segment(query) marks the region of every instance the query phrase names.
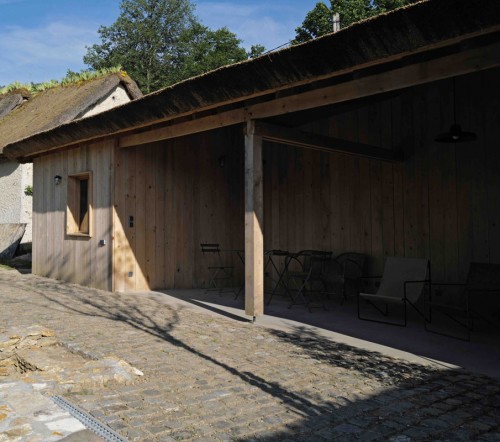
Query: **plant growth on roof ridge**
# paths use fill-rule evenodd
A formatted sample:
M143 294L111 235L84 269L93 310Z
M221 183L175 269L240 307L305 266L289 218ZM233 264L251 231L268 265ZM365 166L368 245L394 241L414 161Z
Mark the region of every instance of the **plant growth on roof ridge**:
M115 66L117 67L106 68L95 70L83 70L80 72L74 72L68 69L66 76L60 81L54 79L49 81L38 83L33 82L24 84L17 81L10 84L0 89L0 95L19 90L24 90L32 94L36 94L52 88L84 82L108 75L114 73L121 73L123 76L127 74L122 70L121 66Z
M31 84L27 83L21 83L17 81L13 82L8 85L1 88L0 89L0 94L6 94L13 91L18 90L30 90L31 88Z
M125 73L120 66L114 66L116 67L104 68L96 70L83 70L80 72L74 72L68 69L66 76L61 80L60 84L63 85L73 84L91 80L114 73L121 73L125 76Z

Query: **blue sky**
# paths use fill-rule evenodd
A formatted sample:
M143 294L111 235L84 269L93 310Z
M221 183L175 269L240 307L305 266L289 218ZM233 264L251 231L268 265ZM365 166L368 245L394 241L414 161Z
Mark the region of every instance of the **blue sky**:
M110 25L118 17L120 0L0 0L0 85L5 85L14 81L27 82L40 82L52 79L61 79L68 69L78 71L85 68L82 58L86 51L85 46L89 46L99 41L97 31L99 25ZM196 14L203 24L212 28L226 26L240 38L246 48L258 42L270 50L294 38L294 29L301 24L307 12L312 9L318 0L192 0L196 7Z

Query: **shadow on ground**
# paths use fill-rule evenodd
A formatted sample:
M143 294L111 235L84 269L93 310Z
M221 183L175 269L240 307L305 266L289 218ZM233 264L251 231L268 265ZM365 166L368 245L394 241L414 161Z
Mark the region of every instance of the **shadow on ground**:
M39 306L56 309L62 313L101 318L122 323L160 339L172 346L179 348L225 371L246 384L256 387L262 392L275 398L297 417L293 422L280 425L280 417L273 415L261 416L261 428L255 428L257 440L330 440L339 436L341 440L362 439L399 440L483 440L500 435L500 384L486 377L474 376L458 370L439 370L388 357L382 354L337 343L303 327L296 327L292 332L274 331L266 332L292 349L292 357L302 359L306 372L308 363L324 364L338 369L330 382L342 385L349 394L330 389L326 395L320 390L315 394L285 387L284 383L270 380L223 361L172 335L180 323L183 307L174 308L149 298L143 300L147 307L141 306L141 299L79 288L54 281L40 280L35 291L44 300ZM370 397L356 395L356 389L369 380L376 380L380 388ZM233 440L251 440L245 435L232 434ZM287 367L283 367L283 376L286 377ZM33 296L33 308L38 307Z

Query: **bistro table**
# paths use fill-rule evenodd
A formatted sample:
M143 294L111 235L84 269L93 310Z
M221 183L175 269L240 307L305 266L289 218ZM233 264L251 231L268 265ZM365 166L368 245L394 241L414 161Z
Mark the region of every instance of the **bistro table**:
M277 292L279 287L282 286L285 293L289 293L286 286L285 276L288 264L288 260L286 258L280 271L280 269L277 260L278 257L287 257L291 254L287 251L273 249L264 251L264 257L265 261L264 266L264 275L267 276L274 281L267 270L270 265L271 267L271 271L274 270L277 278L274 286L272 290L265 292L271 294L267 303L269 305L273 297ZM234 253L237 255L243 265L245 264L244 249L224 249L223 252ZM243 291L245 286L244 284L238 288L235 298L236 300L242 291Z

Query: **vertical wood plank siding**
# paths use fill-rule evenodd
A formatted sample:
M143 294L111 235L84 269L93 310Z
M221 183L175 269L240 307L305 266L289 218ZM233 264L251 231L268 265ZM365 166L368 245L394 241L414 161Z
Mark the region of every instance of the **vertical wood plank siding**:
M92 144L82 147L41 157L34 160L34 204L33 208L35 232L33 240L33 273L105 290L111 290L112 258L112 221L111 200L112 178L110 171L113 166L113 142L107 141ZM94 231L92 237L66 236L66 216L68 181L68 175L79 173L92 170L93 178L93 203ZM54 175L61 175L62 183L56 186L54 182ZM106 245L98 246L101 239L106 240Z
M124 196L116 198L115 211L118 219L115 223L115 290L143 290L149 288L172 288L203 287L209 283L207 266L215 264L214 257L201 255L200 243L219 242L224 249L243 249L244 233L243 166L243 131L239 127L205 133L130 149L115 149L117 169L115 194ZM236 254L227 252L220 255L224 265L234 265L238 280L243 278L243 267ZM131 255L127 260L123 258L124 250ZM133 228L128 224L131 216L134 220ZM224 166L220 165L220 158L224 158Z
M479 136L477 142L452 145L433 142L436 135L447 130L453 122L453 82L446 80L402 91L374 104L303 125L301 129L392 149L402 149L406 161L394 164L337 153L330 154L265 142L263 148L264 200L264 249L330 249L338 254L347 251L363 252L368 256L367 274L381 274L385 255L431 258L434 279L443 281L464 280L470 261L500 262L500 90L497 86L500 70L496 69L460 77L456 81L456 121ZM204 287L208 281L207 266L215 262L201 254L199 242L219 242L224 249L242 249L244 242L244 141L242 127L232 127L172 140L121 150L106 142L35 159L34 186L34 272L102 288L111 288L111 246L97 247L98 239L109 239L113 216L114 290ZM77 240L64 236L66 185L53 186L53 176L82 171L93 170L96 234L89 240ZM228 253L221 256L224 265L234 264L238 281L243 281L243 268L236 255ZM114 168L115 182L112 189L109 168ZM114 188L114 211L109 209ZM134 220L133 228L128 224L131 215Z

